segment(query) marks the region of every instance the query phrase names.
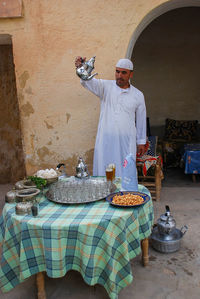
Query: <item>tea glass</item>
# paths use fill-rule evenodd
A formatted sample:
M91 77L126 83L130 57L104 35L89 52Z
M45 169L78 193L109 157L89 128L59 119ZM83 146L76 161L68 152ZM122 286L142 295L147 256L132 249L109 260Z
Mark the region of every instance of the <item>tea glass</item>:
M107 181L114 181L115 179L115 171L116 167L114 163L106 165L105 174L106 172L106 177Z

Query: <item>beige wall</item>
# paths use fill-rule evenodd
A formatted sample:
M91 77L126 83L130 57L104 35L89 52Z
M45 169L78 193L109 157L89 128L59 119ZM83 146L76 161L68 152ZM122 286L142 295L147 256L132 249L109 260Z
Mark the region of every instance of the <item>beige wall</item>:
M140 0L132 0L120 1L113 0L107 1L91 0L77 1L65 0L56 1L50 0L23 0L23 6L24 18L0 19L0 34L10 34L12 38L18 97L22 129L22 138L25 156L26 173L31 174L40 168L53 167L59 162L65 162L69 174L74 174L78 156L82 155L86 160L91 172L93 151L99 114L99 104L98 99L80 86L78 77L75 76L74 61L75 56L80 55L90 57L96 54L96 61L95 68L101 78L114 79L114 67L117 60L122 57L129 56L128 52L134 44L134 33L151 20L152 16L162 14L162 4L165 10L170 9L170 4L185 5L186 1ZM169 5L168 9L165 4Z

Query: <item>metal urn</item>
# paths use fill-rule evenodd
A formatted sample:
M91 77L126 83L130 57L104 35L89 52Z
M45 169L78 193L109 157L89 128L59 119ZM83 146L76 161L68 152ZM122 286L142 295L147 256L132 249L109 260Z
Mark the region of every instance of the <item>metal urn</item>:
M158 220L152 231L151 238L151 244L154 249L160 252L165 253L169 253L173 252L178 251L180 247L180 243L183 236L186 232L188 228L185 224L181 229L177 229L176 226L176 222L172 216L171 217L169 206L165 206L166 210L165 214L162 214Z
M78 164L76 167L76 177L79 178L85 178L89 177L89 174L87 166L83 160L83 158L81 157L79 157Z
M94 71L94 67L95 57L97 56L93 56L92 58L87 61L82 61L82 66L77 68L76 70L76 74L83 80L88 81L86 80L91 80L94 76L98 74L99 73L96 73L92 74L93 69Z

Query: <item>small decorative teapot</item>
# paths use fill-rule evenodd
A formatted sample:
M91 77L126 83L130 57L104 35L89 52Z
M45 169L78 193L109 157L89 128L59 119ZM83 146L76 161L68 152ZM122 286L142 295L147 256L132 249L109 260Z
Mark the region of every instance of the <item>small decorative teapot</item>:
M176 223L172 216L171 217L169 206L166 206L166 211L164 215L163 213L157 221L157 224L158 230L161 235L170 234L176 227Z
M85 178L89 176L89 171L88 173L87 165L86 165L81 157L79 157L78 164L76 167L76 177L79 178Z
M86 81L87 80L91 80L94 76L98 74L98 73L91 74L94 68L95 57L97 56L93 56L92 58L87 61L83 61L82 66L76 69L76 73L81 79Z
M64 178L68 176L66 172L66 167L64 163L59 163L56 167L56 172L57 170L60 174L59 178Z

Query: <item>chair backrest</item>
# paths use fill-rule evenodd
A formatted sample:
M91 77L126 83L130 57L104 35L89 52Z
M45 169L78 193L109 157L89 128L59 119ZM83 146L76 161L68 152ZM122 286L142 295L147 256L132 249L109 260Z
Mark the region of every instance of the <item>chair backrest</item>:
M151 136L150 122L150 121L149 117L146 118L147 130L147 135L148 137Z
M174 140L179 141L177 140L187 141L196 140L198 137L198 120L176 120L167 118L165 121L165 137L164 135L165 140Z
M156 156L157 153L156 152L158 137L159 136L150 136L148 137L149 147L147 151L146 155L155 156Z

